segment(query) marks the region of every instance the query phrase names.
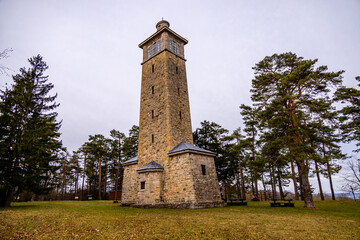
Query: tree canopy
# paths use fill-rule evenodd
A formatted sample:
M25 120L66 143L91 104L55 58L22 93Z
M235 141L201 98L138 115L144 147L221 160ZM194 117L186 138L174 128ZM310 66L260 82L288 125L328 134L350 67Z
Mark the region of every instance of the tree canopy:
M1 90L0 117L0 153L1 157L0 174L1 178L0 187L0 206L9 206L16 191L30 191L38 194L48 192L51 188L49 184L52 175L57 168L58 156L58 152L61 148L60 135L59 130L61 123L56 120L57 114L54 110L60 105L55 102L57 94L49 95L54 85L48 82L48 77L43 73L49 68L40 55L29 59L30 68L21 68L19 74L12 77L14 82L9 89Z

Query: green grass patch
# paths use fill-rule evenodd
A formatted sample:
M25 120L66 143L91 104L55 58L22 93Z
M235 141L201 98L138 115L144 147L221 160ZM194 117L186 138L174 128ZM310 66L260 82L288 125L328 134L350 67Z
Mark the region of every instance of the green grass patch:
M222 208L188 210L190 209L140 209L128 207L122 207L118 204L114 204L110 201L89 201L85 202L73 201L55 201L51 202L13 203L13 207L0 210L0 239L258 239L360 239L360 202L346 201L331 201L315 202L316 209L304 209L302 201L295 201L295 208L271 208L269 201L259 202L248 202L248 206L234 206Z

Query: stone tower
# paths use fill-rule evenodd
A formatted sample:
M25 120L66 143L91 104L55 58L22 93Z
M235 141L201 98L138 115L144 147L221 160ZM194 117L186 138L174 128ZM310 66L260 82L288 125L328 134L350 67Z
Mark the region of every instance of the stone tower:
M184 51L184 46L188 41L170 29L170 23L162 19L156 26L157 31L139 45L143 52L140 115L138 156L125 162L122 199L122 204L143 207L164 207L185 208L218 207L222 205L214 162L215 154L207 150L192 145L193 141L186 73Z

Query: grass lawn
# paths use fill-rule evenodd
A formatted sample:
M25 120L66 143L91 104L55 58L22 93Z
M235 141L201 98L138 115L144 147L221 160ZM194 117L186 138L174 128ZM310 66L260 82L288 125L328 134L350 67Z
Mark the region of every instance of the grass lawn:
M249 202L247 206L235 206L222 208L190 210L166 209L139 209L128 207L122 207L109 201L89 201L85 202L73 201L53 201L48 202L13 203L11 208L0 209L0 239L258 239L360 239L360 202L346 201L333 201L315 202L316 209L303 209L303 202L295 201L295 208L270 208L269 202Z

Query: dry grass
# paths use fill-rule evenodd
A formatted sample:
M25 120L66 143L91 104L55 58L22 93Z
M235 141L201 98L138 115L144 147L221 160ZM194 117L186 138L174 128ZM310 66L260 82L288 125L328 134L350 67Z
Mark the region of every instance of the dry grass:
M269 208L269 202L249 202L249 206L240 206L212 209L188 210L160 209L138 209L127 207L122 207L109 201L99 201L77 202L73 201L61 202L52 202L14 203L12 208L0 210L0 239L258 239L360 239L360 202L344 201L334 201L316 202L316 209L303 209L303 202L296 202L296 208Z

